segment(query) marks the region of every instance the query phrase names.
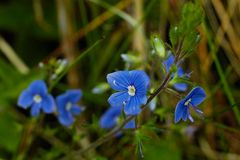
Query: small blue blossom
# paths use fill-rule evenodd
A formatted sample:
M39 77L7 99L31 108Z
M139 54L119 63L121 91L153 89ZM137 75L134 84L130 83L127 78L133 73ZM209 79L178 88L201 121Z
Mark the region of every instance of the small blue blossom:
M165 67L166 67L166 71L169 72L171 66L174 62L175 57L170 53L169 57L168 58L164 63ZM176 83L172 86L177 90L179 91L183 91L187 90L187 84L185 83ZM179 77L183 77L185 76L184 69L183 71L182 67L178 67L177 70L177 76Z
M80 106L77 103L80 99L82 95L82 93L81 91L76 89L77 90L72 89L74 90L69 90L67 91L63 94L59 95L56 99L57 106L58 110L58 119L61 124L65 126L69 126L74 122L74 118L73 115L78 115L80 114L82 110Z
M53 112L55 108L55 104L54 99L48 92L47 86L46 85L44 81L40 80L35 80L35 81L31 83L27 89L23 90L18 99L18 106L20 106L22 108L26 109L30 107L31 107L31 115L34 116L38 116L40 112L41 108L45 113L51 113Z
M141 110L140 106L146 104L147 100L147 96L146 94L148 90L150 81L149 78L145 72L140 70L135 70L131 71L118 71L107 75L107 80L113 90L120 91L113 94L109 97L108 101L111 105L112 106L124 106L124 112L128 115L135 115L140 114Z
M192 107L195 111L197 113L201 115L204 113L201 110L197 109L197 105L199 105L206 97L206 95L204 91L201 87L195 87L195 88L190 91L190 92L184 99L180 100L176 106L175 113L175 123L179 122L182 118L185 122L187 119L187 118L192 122L194 121L191 115L190 114L190 107Z
M122 111L122 107L120 106L116 107L116 106L114 107L110 107L102 116L100 120L100 127L103 128L109 129L115 127L113 126L117 125L117 123ZM126 129L130 129L135 128L135 121L134 119L130 121L123 127Z

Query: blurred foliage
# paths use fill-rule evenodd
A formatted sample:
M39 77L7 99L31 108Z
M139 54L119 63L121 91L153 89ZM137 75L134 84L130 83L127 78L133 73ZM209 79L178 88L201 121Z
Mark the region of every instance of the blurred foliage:
M193 1L198 5L191 4L183 6L190 1L164 0L146 1L142 0L92 0L88 1L80 0L58 0L54 1L40 0L0 0L0 35L14 51L15 57L11 59L9 50L4 50L5 44L0 41L0 159L41 159L48 160L65 158L66 159L93 159L97 160L114 159L146 159L150 160L161 159L240 159L240 140L239 115L240 67L240 54L239 50L240 34L239 26L240 22L240 2L236 0L227 1L215 0L210 1L202 0ZM106 75L116 70L131 69L145 69L151 78L151 91L158 87L165 74L163 63L169 50L176 50L180 47L188 58L182 65L191 76L192 85L199 84L206 90L208 97L207 101L201 105L205 114L205 119L201 120L194 115L196 123L182 122L178 124L173 124L173 113L179 97L186 93L179 95L171 89L167 89L154 100L155 111L146 110L137 120L140 129L123 131L123 135L113 138L100 146L85 153L80 156L74 152L87 146L108 131L99 128L98 121L103 113L109 106L107 99L111 92L106 82ZM54 74L58 75L64 71L58 64L58 60L66 59L69 64L100 39L104 39L86 54L72 70L53 88L52 93L55 97L67 89L72 88L81 88L83 92L83 97L80 103L85 106L85 110L77 119L73 127L65 128L60 125L54 115L45 115L35 119L31 118L28 110L24 110L17 107L17 100L20 92L36 79L45 79L49 86L53 84ZM30 70L26 73L22 73L19 61ZM176 79L176 81L190 83L185 79ZM205 22L200 25L201 21Z

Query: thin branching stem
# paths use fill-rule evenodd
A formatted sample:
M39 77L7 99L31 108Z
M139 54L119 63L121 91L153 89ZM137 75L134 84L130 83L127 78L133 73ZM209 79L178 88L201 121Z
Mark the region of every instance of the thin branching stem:
M70 156L72 158L76 157L76 158L89 150L97 147L105 142L106 142L113 137L122 130L125 125L126 124L137 116L138 115L134 115L127 117L122 123L114 128L103 136L98 139L94 142L90 144L90 145L83 149L81 149L72 153ZM170 70L164 79L159 87L152 93L148 99L146 104L142 106L142 111L146 109L149 103L157 96L166 88L168 84L171 79L172 71ZM181 53L181 52L182 51L178 50L175 57L174 64L172 65L176 65L181 59L179 58ZM63 158L64 159L67 157Z

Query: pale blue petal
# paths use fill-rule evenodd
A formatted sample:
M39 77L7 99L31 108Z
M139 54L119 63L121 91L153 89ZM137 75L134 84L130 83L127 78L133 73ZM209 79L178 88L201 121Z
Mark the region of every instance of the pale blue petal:
M107 75L107 80L110 85L112 89L119 91L125 91L129 90L127 88L130 84L130 80L129 71L116 71L118 72L114 72Z
M38 116L40 112L41 107L41 103L33 103L32 107L31 108L31 115L34 117Z
M18 99L18 106L19 106L25 109L29 107L33 102L33 96L28 90L27 88L26 90L24 90L21 94Z
M118 92L114 93L109 97L108 101L111 105L112 106L121 106L124 104L122 103L128 101L130 96L129 96L128 92L124 92L126 91L122 92Z
M141 111L140 104L141 104L136 97L131 97L129 101L127 103L124 108L124 111L126 115L138 115Z
M47 93L48 91L47 87L44 81L42 80L36 80L30 84L29 88L28 88L30 92L34 94L38 94L43 95Z
M191 98L191 104L194 106L196 106L200 104L206 97L205 90L204 92L203 88L199 87L195 87L194 90L193 88L191 92L190 90L190 93L186 96L185 100L187 100Z
M183 116L184 110L185 112L185 108L188 107L184 105L185 101L186 100L181 100L181 102L180 100L176 106L175 113L175 123L179 122Z
M54 112L55 108L55 104L54 99L51 95L45 95L42 100L42 107L44 112L46 113L50 113Z

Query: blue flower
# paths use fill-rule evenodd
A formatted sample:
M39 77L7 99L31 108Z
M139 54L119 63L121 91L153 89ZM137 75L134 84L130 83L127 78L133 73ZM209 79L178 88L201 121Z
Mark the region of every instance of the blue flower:
M166 67L166 71L169 72L171 66L174 62L175 57L171 54L170 54L168 58L164 63L165 67ZM187 88L187 84L185 83L175 83L173 86L176 90L181 91L185 91ZM179 77L183 77L185 76L184 69L183 71L182 67L178 67L177 70L177 76Z
M46 85L44 81L40 80L35 80L35 81L31 83L27 89L23 90L18 99L18 106L20 106L22 108L26 109L29 107L31 107L31 115L34 116L38 116L40 112L41 108L45 113L51 113L53 112L55 108L55 104L54 99L48 92L47 86Z
M194 121L191 115L190 114L190 107L192 107L198 114L202 115L204 113L201 110L197 109L197 105L199 105L206 97L206 95L204 91L201 87L195 87L195 88L191 90L189 94L183 99L179 101L176 107L175 112L175 123L179 122L182 118L185 122L187 119L187 118L192 122Z
M80 99L82 95L82 92L79 90L68 90L63 94L59 95L56 99L57 106L58 110L58 119L61 124L65 126L69 126L74 122L74 118L73 115L79 115L82 109L78 105L77 103Z
M111 105L112 106L124 106L124 112L128 115L135 115L140 114L141 110L140 106L146 104L147 100L147 96L146 94L148 90L149 86L149 78L145 72L140 70L135 70L131 71L118 71L107 75L107 80L113 90L120 91L113 94L109 97L108 101Z
M120 117L122 111L122 107L120 106L116 107L110 107L102 116L100 120L100 127L103 128L109 129L115 127L113 126L117 125L118 118ZM135 121L134 119L130 121L126 124L125 124L124 128L126 129L135 128Z

